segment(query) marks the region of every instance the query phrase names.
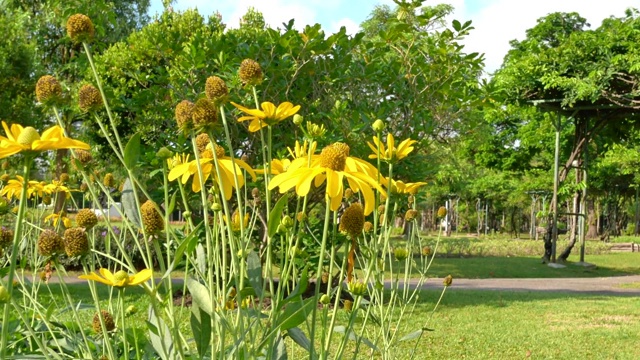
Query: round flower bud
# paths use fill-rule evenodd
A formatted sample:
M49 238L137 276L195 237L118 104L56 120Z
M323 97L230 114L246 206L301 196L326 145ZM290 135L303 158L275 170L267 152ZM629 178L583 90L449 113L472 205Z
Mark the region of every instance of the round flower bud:
M397 248L395 249L394 250L394 256L398 261L402 261L407 259L409 255L409 251L405 248Z
M0 304L4 304L9 302L11 298L7 288L1 285L0 286Z
M37 80L35 91L37 100L41 103L45 104L50 103L54 103L59 100L62 96L62 88L60 84L56 78L52 76L48 75L44 75Z
M329 295L325 294L323 294L320 299L320 303L324 305L328 305L330 303L331 299Z
M60 182L64 183L68 182L70 178L68 173L62 173L61 175L60 173L59 180Z
M85 150L80 149L76 149L78 150L75 150L75 157L73 163L72 161L72 165L77 168L77 164L75 163L80 163L81 165L85 165L89 164L92 160L92 156L90 152Z
M191 216L191 212L189 211L184 211L182 214L183 217L186 218L190 218Z
M95 32L94 26L90 18L83 14L74 14L68 18L66 25L67 34L72 40L77 43L82 42L87 42L93 39Z
M82 228L77 227L67 229L64 234L64 246L67 256L72 258L84 255L89 251L89 244L85 230Z
M197 129L209 129L216 124L218 119L217 115L217 111L215 107L212 102L207 99L203 98L194 103L192 116L193 126Z
M51 205L52 201L52 199L51 195L47 194L45 194L42 198L42 204L47 205Z
M344 198L348 200L353 196L353 190L351 188L347 188L344 192Z
M379 204L377 211L379 214L383 214L385 211L385 205L381 204L380 206Z
M64 244L62 238L53 230L47 229L42 232L38 238L37 245L40 255L47 257L57 254L60 254L64 252Z
M126 286L128 284L129 280L129 274L124 270L118 270L114 275L114 279L118 282L123 282L122 285L122 286Z
M7 180L10 180L10 176L9 175L5 173L0 176L0 180L5 183L9 181Z
M221 103L225 101L228 95L229 91L227 86L225 82L220 77L212 76L207 78L205 86L205 93L208 99L215 104Z
M349 206L344 212L340 218L339 231L344 232L348 234L353 238L357 237L362 231L364 226L364 217L363 210L362 206L358 203L354 203Z
M114 188L116 184L115 181L115 179L112 173L106 173L103 179L103 185L108 188Z
M380 132L385 129L385 125L383 121L379 119L376 119L372 125L373 130L377 132Z
M193 123L192 119L194 104L187 100L183 100L176 106L175 113L176 122L178 127L181 131L186 132L191 129Z
M103 101L99 90L92 85L86 84L81 87L78 94L78 104L80 109L85 112L89 112L99 110L103 105Z
M443 285L446 287L449 287L452 283L452 279L453 279L452 275L447 275L443 281Z
M447 211L446 207L442 206L438 209L437 213L437 217L439 218L443 218L447 215Z
M353 301L349 300L344 300L343 304L344 308L344 310L348 311L352 311L353 305Z
M251 59L246 59L241 62L239 70L239 76L244 85L256 85L260 84L263 80L263 76L262 71L260 64L255 61Z
M361 281L352 281L348 283L348 288L351 293L355 296L363 296L367 293L368 289L366 284Z
M11 165L9 161L8 160L4 160L6 161L3 161L1 166L2 170L7 170L9 169Z
M173 154L169 149L165 147L162 147L157 151L156 156L161 159L164 160L171 158L173 155Z
M363 231L366 233L370 233L373 229L373 223L366 221L363 226Z
M130 316L136 313L137 313L137 308L133 305L131 305L126 308L125 313L128 316Z
M142 215L142 222L148 234L154 234L163 230L164 228L164 222L160 213L156 209L156 205L152 200L148 200L141 206L140 210Z
M10 229L3 226L0 230L0 249L8 246L12 244L13 242L14 234L13 230Z
M431 247L429 246L424 246L422 249L422 254L423 256L427 256L431 255L432 251Z
M409 209L405 214L405 221L414 221L416 218L418 214L418 211L414 209Z
M24 128L18 136L16 140L19 144L27 146L31 146L34 141L39 140L40 140L40 136L35 128L29 126Z
M97 333L102 332L102 327L101 323L100 318L101 317L104 323L106 332L110 332L115 330L115 324L113 316L109 312L105 310L101 310L100 313L96 313L93 318L92 324L93 330Z
M293 227L294 223L293 219L290 216L286 215L282 218L281 222L281 226L282 225L287 229L291 229L289 228Z
M210 139L207 133L202 133L198 135L197 135L195 140L197 149L198 149L198 153L203 153L211 143Z
M301 125L304 120L304 118L303 116L299 114L295 114L293 117L293 123L296 125Z
M88 209L82 209L78 211L76 217L76 221L78 226L85 228L86 231L92 228L97 224L98 220L97 216L92 210Z
M221 211L222 209L222 207L220 203L216 202L212 204L211 203L210 209L213 211Z

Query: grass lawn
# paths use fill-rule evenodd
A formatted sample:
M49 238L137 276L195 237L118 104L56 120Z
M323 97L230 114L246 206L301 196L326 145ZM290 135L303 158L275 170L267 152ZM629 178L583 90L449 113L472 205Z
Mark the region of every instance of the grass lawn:
M443 277L450 274L458 278L557 278L580 277L600 277L630 275L640 274L640 253L614 253L612 254L594 255L586 256L585 261L597 265L596 269L591 269L573 265L571 261L567 263L567 267L562 269L553 268L541 263L540 257L494 257L458 258L436 258L429 272L430 276ZM575 256L575 261L579 260Z
M473 279L494 278L563 278L602 277L632 275L640 275L640 253L616 253L586 256L585 260L590 263L595 264L597 268L587 268L572 264L578 260L577 256L571 257L566 268L556 269L541 263L540 257L525 256L511 257L480 257L450 258L436 257L427 273L427 277L444 277L450 274L455 278L469 278ZM425 267L421 258L415 256L410 272L412 277L419 277L420 270ZM391 263L394 274L400 273L401 278L404 271L404 263L392 259Z
M439 295L440 291L423 291L411 321L405 321L398 326L398 338L426 325L436 331L429 332L416 344L415 340L397 343L398 359L404 359L416 347L416 359L432 358L437 359L517 359L521 358L542 359L600 359L604 358L631 359L640 358L640 349L637 345L637 335L640 331L640 309L637 305L637 298L627 297L581 295L558 293L476 291L450 289L445 295L440 307L431 320L427 322L433 306ZM145 322L148 303L142 289L127 289L126 306L133 304L139 309L139 313L130 318L131 324L146 334ZM74 284L70 288L76 301L91 303L91 299L86 285ZM304 359L304 353L296 344L288 343L289 356ZM53 298L44 288L42 301L62 301L54 285ZM364 336L375 340L377 326L367 326ZM369 358L370 350L361 345L356 358ZM80 310L82 316L89 329L92 310ZM99 286L101 298L106 298L108 290L106 286ZM351 351L344 359L352 358L354 346L350 346ZM188 319L184 318L184 329L188 328ZM339 315L339 322L347 318ZM72 316L68 312L63 316Z

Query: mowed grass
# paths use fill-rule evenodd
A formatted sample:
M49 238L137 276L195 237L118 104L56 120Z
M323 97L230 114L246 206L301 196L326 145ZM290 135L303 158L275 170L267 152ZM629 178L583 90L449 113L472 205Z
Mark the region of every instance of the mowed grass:
M596 266L594 268L575 265L578 260L577 256L571 257L565 268L557 269L542 263L540 257L523 256L517 257L480 257L450 258L436 257L426 273L426 277L444 277L450 274L455 278L483 279L488 278L568 278L603 277L633 275L640 275L640 253L616 253L586 256L585 261ZM426 267L428 263L428 259L415 257L406 261L412 261L409 272L410 277L417 278ZM403 276L405 269L405 261L387 260L387 277L396 275Z
M440 291L423 291L410 321L406 320L397 325L399 338L425 326L435 330L427 333L417 342L413 340L394 343L396 359L406 359L416 348L415 359L608 359L640 359L640 348L637 344L640 327L640 310L634 297L599 296L558 293L479 291L460 290L449 288L433 317L429 318L434 305L440 295ZM140 311L128 319L130 325L140 330L139 334L149 336L145 323L149 303L142 289L127 289L125 305L135 305ZM82 284L69 285L75 300L87 304L92 303L87 286ZM355 344L350 342L344 358L370 359L371 351L363 344L355 354ZM287 340L287 347L290 356L305 359L304 350ZM56 286L52 286L53 297L44 288L42 301L62 301ZM378 333L376 326L368 325L362 335L375 342ZM80 310L81 316L86 322L88 330L93 314L92 310ZM100 297L106 299L108 292L107 287L100 287ZM186 308L182 320L189 339ZM339 324L347 319L346 313L340 308ZM342 335L336 334L335 341L339 341ZM70 317L71 313L65 312L63 317ZM378 359L382 357L374 353L373 358Z
M600 277L634 275L640 274L640 253L611 253L613 254L592 255L585 257L586 262L596 265L595 269L574 265L578 260L576 255L575 261L570 261L565 264L566 268L556 269L541 263L541 259L537 257L485 257L459 258L436 258L433 263L428 274L434 277L443 277L449 274L458 278L470 278L474 279L491 278L561 278L584 277ZM418 258L416 266L420 265Z
M447 292L430 325L435 331L429 333L419 346L420 354L417 358L458 359L640 359L640 350L637 335L640 331L640 309L637 298L530 292L514 293L502 292L454 290ZM426 298L435 299L438 294L432 291Z

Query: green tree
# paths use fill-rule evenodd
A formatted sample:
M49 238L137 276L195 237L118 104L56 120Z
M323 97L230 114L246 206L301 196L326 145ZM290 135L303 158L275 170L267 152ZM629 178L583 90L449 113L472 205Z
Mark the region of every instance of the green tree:
M638 115L640 74L638 66L640 34L636 30L640 21L636 10L628 10L624 17L606 19L598 29L588 31L586 20L575 13L556 13L540 19L535 27L527 32L527 39L521 42L514 41L505 61L492 80L495 86L503 92L505 102L523 106L532 106L535 102L541 109L572 118L574 130L572 149L565 165L560 172L560 181L566 178L574 160L578 160L580 166L584 163L583 148L598 135L612 143L626 138L627 132L622 130L629 128ZM560 254L560 259L567 259L573 247L573 243ZM588 158L595 158L598 153L590 153ZM578 177L576 181L583 181Z

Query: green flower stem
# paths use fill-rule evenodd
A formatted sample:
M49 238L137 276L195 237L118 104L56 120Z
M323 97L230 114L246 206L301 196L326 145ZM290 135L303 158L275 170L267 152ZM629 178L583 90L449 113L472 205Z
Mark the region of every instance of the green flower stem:
M6 287L10 297L13 297L13 281L15 277L17 258L19 248L19 244L22 238L23 226L22 222L24 218L27 200L27 191L31 165L33 157L27 154L23 164L23 172L24 176L22 189L20 197L19 207L15 225L13 244L12 244L8 278L8 283ZM8 336L9 338L9 326L2 326L0 345L0 359L5 359L7 354ZM8 324L10 312L10 302L4 303L3 321Z
M204 182L204 178L197 145L194 134L191 132L192 147L197 167L198 175L201 183L201 187L200 191L203 215L203 220L205 229L206 255L210 262L213 258L214 244L212 237L209 221L207 196L205 192ZM201 276L206 278L209 292L209 297L213 302L216 297L215 289L214 285L222 283L225 284L224 277L220 280L214 273L219 271L219 266L214 266ZM213 321L214 317L212 317L211 327L217 330L219 326L216 321ZM211 341L211 348L212 354L215 354L216 350L215 342ZM193 267L198 270L198 266ZM216 249L218 242L216 242ZM224 275L224 268L223 270L223 277ZM215 153L215 148L213 152Z
M63 359L58 354L49 352L44 350L49 348L49 346L45 345L42 341L39 336L36 336L36 333L29 323L27 318L25 318L24 313L20 309L19 304L12 298L10 302L14 307L16 311L22 322L21 324L25 326L28 332L32 335L31 337L35 342L38 346L38 348L43 350L43 354L46 359L52 359L51 355L55 359ZM3 347L1 352L5 352L7 348ZM8 326L3 326L4 328Z
M444 286L439 298L432 311L424 326L423 325L423 330L415 341L415 344L410 356L410 358L413 358L417 349L418 345L420 342L421 338L425 331L424 329L426 329L439 305L441 302L448 287Z
M92 199L97 200L98 198L92 183L84 168L80 172L83 178L88 187ZM129 255L122 246L121 242L115 242L124 257L129 267L133 270L134 266L133 263ZM59 125L62 129L65 136L70 137L63 125L62 119L57 108L53 107L52 109ZM107 222L107 230L113 238L117 238L110 223L109 217L105 217L105 221ZM109 204L114 202L110 194L105 187L100 189L107 197ZM135 237L135 233L131 229L129 223L125 221L125 224ZM100 119L96 115L96 119L102 130L103 128ZM123 219L125 218L119 208L116 208ZM75 156L75 149L70 149L73 156ZM142 250L137 242L135 243L142 254ZM119 155L116 151L117 157ZM83 197L83 204L84 202L84 195Z
M126 333L125 313L124 302L124 288L118 288L118 312L120 316L121 322L118 327L122 329L122 337L124 352L124 359L127 360L129 359L129 348Z
M324 338L326 334L326 339L323 339L324 346L324 350L327 351L331 348L331 342L337 317L342 290L342 285L340 284L337 288L336 295L335 293L334 311L331 317L331 319L328 329L325 320L327 314L323 314L325 318L323 318L323 338ZM331 290L333 267L334 262L332 261L330 265L327 293L330 297L331 294ZM346 269L348 256L344 256L341 266L341 270L338 276L342 279ZM330 258L335 260L336 256L336 251L335 246L332 246ZM335 358L341 358L339 351L335 356ZM347 327L347 332L351 327ZM328 352L324 354L328 357Z
M86 42L83 42L83 46L88 59L95 79L102 98L105 109L109 118L111 127L117 142L120 154L124 154L124 148L118 134L113 115L112 116L111 110L108 103L107 98L103 89L101 81L95 66L89 46ZM116 156L118 153L116 150Z
M58 263L57 259L54 259L53 262L55 271L58 276L60 287L63 295L72 312L73 317L77 324L82 324L77 309L77 304L74 303L69 290L67 286L64 278L67 274L65 268ZM82 327L80 327L80 332L84 342L87 348L86 350L90 352L88 349L90 348L91 344L86 335Z
M320 285L325 254L325 250L328 238L331 208L331 201L329 197L325 195L326 200L325 203L326 210L325 211L325 218L323 230L323 235L321 244L317 270L316 273L316 280L314 292L314 298L317 303L320 291ZM315 348L314 344L315 340L316 323L317 315L317 306L314 306L312 313L310 336L311 345L309 358L313 359L315 355Z

